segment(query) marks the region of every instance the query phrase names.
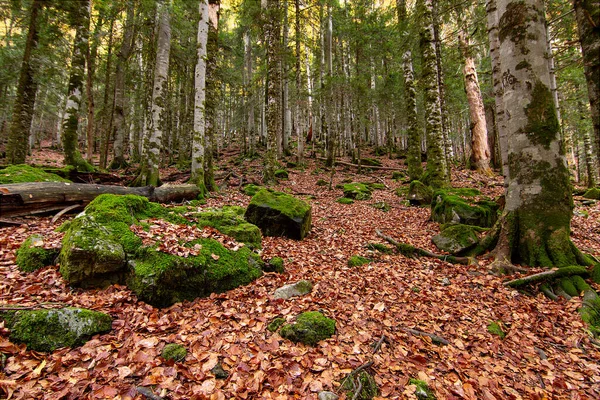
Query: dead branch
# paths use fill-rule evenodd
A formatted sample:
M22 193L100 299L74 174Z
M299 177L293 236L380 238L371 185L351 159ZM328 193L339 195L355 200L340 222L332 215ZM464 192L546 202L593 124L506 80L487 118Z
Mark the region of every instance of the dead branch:
M382 336L376 344L373 350L373 354L376 354L384 342L389 343L388 338L384 335L386 334L382 334Z
M448 255L442 255L433 253L426 250L418 248L408 244L398 242L392 238L384 234L378 229L376 230L377 235L381 237L396 247L399 252L407 257L422 256L440 259L440 260L450 262L450 263L467 265L476 264L476 259L469 257L463 257Z
M526 284L552 280L556 278L571 276L576 275L587 275L588 273L587 268L580 266L570 266L568 267L558 268L554 268L550 270L527 276L509 281L503 283L504 286L511 287L518 287Z
M136 386L136 391L142 395L152 400L164 400L164 398L153 393L151 389L144 387L140 386Z
M401 168L389 167L385 167L369 166L354 164L337 160L335 160L335 164L338 165L350 166L350 167L370 169L378 170L399 171L403 170ZM326 158L322 157L317 157L317 159L322 161L326 161Z
M431 338L434 343L438 343L444 345L448 345L449 341L437 335L410 328L401 328L405 331L412 334L419 336L425 336Z
M82 207L82 205L80 204L75 204L65 208L59 212L52 218L51 223L55 223L61 216L70 211L77 208Z

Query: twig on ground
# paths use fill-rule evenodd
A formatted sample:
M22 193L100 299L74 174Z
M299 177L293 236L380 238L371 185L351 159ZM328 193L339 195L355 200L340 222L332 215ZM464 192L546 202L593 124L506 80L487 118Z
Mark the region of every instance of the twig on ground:
M418 336L426 336L430 338L431 338L434 343L438 343L444 345L448 345L449 341L437 335L410 328L401 328L405 331Z

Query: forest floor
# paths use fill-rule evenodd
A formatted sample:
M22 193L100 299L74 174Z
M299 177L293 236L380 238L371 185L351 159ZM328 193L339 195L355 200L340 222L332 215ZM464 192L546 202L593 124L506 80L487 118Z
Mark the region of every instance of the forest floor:
M289 169L290 177L278 185L276 189L311 196L313 229L304 241L267 237L263 241L263 259L279 256L285 260L286 274L267 273L251 284L225 293L160 309L145 304L124 286L114 285L102 290L73 289L66 285L55 265L30 273L21 273L14 264L15 250L33 232L49 233L72 215L51 224L49 217L27 218L25 226L0 228L0 305L34 306L49 302L89 308L110 314L114 319L112 332L95 337L80 348L63 348L48 354L26 351L25 346L9 343L9 332L0 324L0 351L8 356L0 375L0 398L22 399L143 399L135 387L151 387L156 394L171 399L316 399L320 390L336 391L347 373L371 360L381 398L414 399L416 386L408 384L411 377L426 381L440 399L600 399L600 349L594 345L577 311L582 299L551 301L542 295L532 296L502 286L507 278L490 274L489 261L481 257L477 266L454 265L440 260L374 253L366 249L368 242L386 243L376 235L376 228L399 241L436 252L430 238L439 231L438 224L430 221L430 209L410 206L393 192L402 184L391 179L392 171L378 171L357 175L355 169L336 168L333 186L345 179L385 183L387 189L374 191L372 200L346 205L336 203L343 191L315 185L318 179L329 181L331 175L309 158L305 170ZM289 320L301 312L318 310L336 320L336 334L314 347L295 344L265 329L269 322L279 315ZM577 202L572 239L579 248L600 257L600 205L584 206ZM454 186L479 188L485 195L496 196L503 192L501 178L489 179L468 171L456 171L452 176ZM311 295L276 301L272 294L277 287L305 278L315 283ZM208 199L206 206L247 205L250 199L235 184ZM223 159L218 174L230 169L260 183L260 159L234 166L231 159ZM186 361L174 364L158 357L163 346L174 341L188 348ZM446 346L435 345L429 337L412 335L407 327L437 335L450 341ZM373 259L368 265L348 267L348 257L359 254ZM504 339L488 332L487 325L496 320L507 334ZM218 381L210 371L219 361L230 376ZM392 208L387 212L376 209L371 204L385 200ZM385 166L402 168L401 161L381 158ZM387 339L374 355L373 346L384 334ZM48 159L47 152L33 161L37 165Z

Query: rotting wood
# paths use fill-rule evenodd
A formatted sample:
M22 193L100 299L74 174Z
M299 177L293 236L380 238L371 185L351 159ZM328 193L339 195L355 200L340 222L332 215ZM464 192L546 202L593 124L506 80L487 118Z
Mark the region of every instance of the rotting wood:
M60 210L75 204L85 205L101 194L112 194L121 195L132 194L146 197L153 202L166 203L197 199L200 190L194 185L164 185L156 188L151 186L139 187L129 187L105 185L71 183L59 182L36 182L34 183L24 183L0 185L0 217L4 218L29 215Z

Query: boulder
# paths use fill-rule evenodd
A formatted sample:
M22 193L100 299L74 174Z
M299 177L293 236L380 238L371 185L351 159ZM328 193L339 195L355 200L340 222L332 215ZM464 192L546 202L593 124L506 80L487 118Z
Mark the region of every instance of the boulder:
M282 327L280 331L280 335L285 338L297 343L302 343L313 346L317 344L320 341L331 337L335 332L335 321L326 317L319 312L305 312L297 316L295 324L287 324Z
M16 252L16 264L21 271L27 272L31 272L49 265L53 264L59 252L59 248L44 248L44 240L41 234L34 234L25 240Z
M264 189L256 193L253 197L246 211L244 216L247 221L258 226L264 235L269 236L282 236L297 240L301 240L308 235L311 228L311 206L304 201L287 194L270 190Z
M596 187L595 187L587 190L583 195L584 198L596 200L600 200L600 188Z
M305 295L312 291L313 285L310 281L302 280L295 283L286 285L282 287L275 290L274 295L274 299L288 299L292 297Z
M481 227L492 227L498 217L499 205L495 202L487 200L472 201L465 196L458 195L446 190L439 190L434 193L431 208L431 216L433 221L441 223L450 223L470 225Z
M363 183L359 183L355 182L356 183L349 183L342 186L343 187L344 197L356 200L367 200L371 198L372 191L371 188Z
M429 186L428 186L417 180L415 180L410 183L408 193L406 197L411 205L416 206L430 205L432 201L433 189Z
M466 225L459 224L457 225L451 225L447 227L439 234L432 237L432 242L441 250L454 255L461 255L466 253L470 249L477 245L479 242L478 236L476 235L474 227Z
M18 310L8 317L4 316L11 331L10 338L13 342L25 343L30 350L45 352L50 352L62 347L72 347L81 345L90 339L93 335L110 331L112 326L112 320L109 315L91 310L78 308L63 308L61 309L26 310Z
M261 243L262 237L260 229L255 225L247 222L244 218L245 208L237 206L225 206L222 208L210 208L199 212L185 213L186 217L193 219L196 226L200 228L210 226L231 237L254 248L261 248Z

